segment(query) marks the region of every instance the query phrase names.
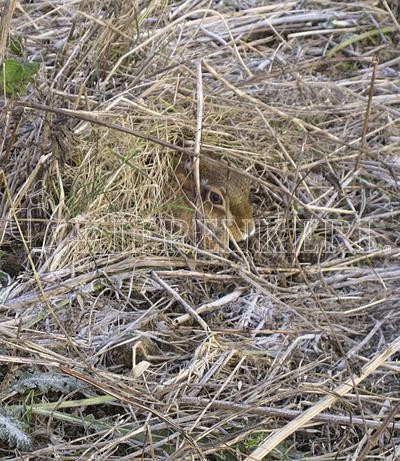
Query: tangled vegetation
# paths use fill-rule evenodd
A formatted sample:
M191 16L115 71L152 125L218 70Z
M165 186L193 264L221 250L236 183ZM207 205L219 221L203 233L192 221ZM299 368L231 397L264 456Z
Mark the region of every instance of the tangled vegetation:
M6 460L74 459L85 460L332 460L400 459L399 315L400 113L400 12L396 0L359 1L155 0L129 2L101 0L9 1L3 4L0 35L1 84L0 145L0 458ZM165 217L175 204L169 183L175 154L190 156L198 152L251 177L256 234L248 241L220 255L200 249L171 229Z

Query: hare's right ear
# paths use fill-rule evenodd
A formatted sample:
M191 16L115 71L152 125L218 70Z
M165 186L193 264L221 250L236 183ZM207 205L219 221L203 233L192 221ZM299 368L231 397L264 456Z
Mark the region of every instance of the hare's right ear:
M193 192L194 188L193 177L193 162L191 158L186 157L185 159L181 161L181 170L178 174L178 179L182 186L182 188L186 193L191 192Z
M183 168L188 174L192 172L193 164L193 162L191 158L187 158L182 162Z
M193 183L190 172L182 171L181 171L174 173L176 174L176 178L182 190L186 195L190 195L193 191Z

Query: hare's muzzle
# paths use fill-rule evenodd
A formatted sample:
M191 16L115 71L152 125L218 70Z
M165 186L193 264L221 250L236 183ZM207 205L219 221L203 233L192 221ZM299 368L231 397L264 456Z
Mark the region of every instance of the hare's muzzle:
M246 240L253 236L255 232L255 224L253 219L249 219L247 220L243 220L241 228L242 232L242 237L240 241Z
M255 232L255 224L253 219L241 219L237 220L229 226L228 226L235 240L239 242L246 240L253 236Z

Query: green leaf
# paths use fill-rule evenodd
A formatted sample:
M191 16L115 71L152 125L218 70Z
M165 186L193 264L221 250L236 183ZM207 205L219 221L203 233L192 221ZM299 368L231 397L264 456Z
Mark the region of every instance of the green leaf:
M23 48L22 41L19 37L15 37L9 36L8 45L9 52L13 54L13 55L22 56L23 52Z
M6 60L2 65L0 71L0 89L6 88L4 89L8 97L17 94L22 94L26 92L27 84L33 81L34 75L38 72L40 65L37 63L21 63L15 60Z

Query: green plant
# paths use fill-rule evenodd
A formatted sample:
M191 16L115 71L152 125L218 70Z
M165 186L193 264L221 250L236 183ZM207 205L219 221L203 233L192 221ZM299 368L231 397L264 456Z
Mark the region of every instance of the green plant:
M34 77L38 71L40 66L38 63L33 63L21 61L13 58L23 56L23 46L22 41L20 38L9 35L7 41L7 47L8 53L12 58L4 60L1 64L0 75L0 86L2 89L4 94L10 97L25 93L28 84L32 82Z
M0 86L4 89L6 96L12 96L25 93L26 91L27 84L33 81L33 78L38 71L40 67L38 63L22 63L13 59L3 61L1 72L0 70Z

